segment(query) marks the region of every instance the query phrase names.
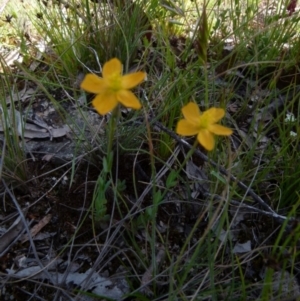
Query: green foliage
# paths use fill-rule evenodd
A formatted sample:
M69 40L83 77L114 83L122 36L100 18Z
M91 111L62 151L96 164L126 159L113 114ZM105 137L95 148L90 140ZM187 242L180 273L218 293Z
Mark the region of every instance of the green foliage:
M106 178L101 175L100 175L97 182L95 187L93 200L94 206L94 211L95 221L98 222L103 220L107 220L110 216L106 215L107 211L107 201L106 197L107 191L111 183Z
M131 258L120 256L122 264L129 272L128 280L132 287L132 295L142 300L161 299L161 291L171 300L196 298L218 300L244 300L250 290L256 290L256 284L246 276L246 263L254 261L251 256L265 256L259 245L253 244L248 255L233 254L233 243L230 237L232 200L260 208L247 194L251 188L277 212L283 212L288 219L299 215L300 193L299 129L300 117L298 85L300 57L298 32L299 28L299 16L285 17L285 4L281 1L274 16L267 16L258 1L166 1L150 0L97 2L85 0L78 3L74 1L46 6L42 2L34 7L28 17L34 25L34 31L50 50L43 53L43 63L48 67L35 73L27 67L37 47L28 44L21 31L12 26L9 30L17 35L21 51L26 57L22 70L28 79L33 80L57 108L61 108L61 100L50 98L49 87L59 87L74 95L75 103L80 89L73 84L78 74L92 72L100 76L104 62L113 57L119 58L124 63L124 73L135 69L148 71L148 79L136 92L144 107L139 112L119 112L108 117L110 121L105 126L103 138L94 130L95 142L90 142L89 150L97 146L87 161L92 162L101 170L94 182L91 210L94 224L110 223L107 233L113 233L115 224L122 224L117 232L132 251ZM183 106L190 101L196 102L202 111L212 106L221 107L228 111L223 123L235 130L232 140L218 139L217 148L207 156L216 162L216 167L195 157L195 163L209 179L189 178L186 165L192 153L177 158L173 153L177 142L167 133L153 129L157 120L171 131L175 130ZM0 86L2 123L5 143L1 149L1 176L23 182L29 178L21 131L16 115L8 113L16 108L12 100L9 107L4 100L15 88L10 73L1 71ZM294 255L290 261L282 260L283 269L298 264L297 243L300 237L299 227L296 222L294 228L286 221L279 230L270 222L263 225L275 233L265 244L278 261L287 251ZM186 225L182 216L175 225L172 219L177 213L169 211L169 204L176 203L186 216L196 214L193 225ZM272 293L266 284L273 279L274 271L267 271L260 300L269 300ZM210 190L208 196L200 194L194 199L194 184L200 184L207 181ZM150 273L146 288L153 294L149 298L139 293L142 275ZM84 106L76 105L87 127L89 126L85 115L90 99L88 94ZM157 263L157 247L164 248L166 260L160 267ZM285 103L266 113L265 108L271 108L282 95L286 95ZM223 165L237 180L232 182L219 171ZM271 94L255 97L264 85L270 90ZM84 132L81 128L76 148L83 147ZM238 179L248 186L247 192L238 185ZM251 233L261 226L259 222L251 228ZM292 113L295 119L286 121L286 116ZM8 68L0 56L3 71ZM179 230L177 237L172 237L177 226ZM12 13L16 19L21 14L17 11ZM145 176L140 179L136 175L138 171ZM76 168L74 159L72 179ZM286 235L287 228L293 235ZM108 241L109 248L115 241ZM167 162L174 155L172 163ZM283 80L284 88L279 87ZM199 207L199 212L192 210ZM182 49L177 45L183 43Z
M3 132L2 148L0 150L1 161L0 176L10 181L21 183L27 179L28 175L26 159L24 148L25 145L22 136L24 123L19 112L14 113L16 109L12 94L14 90L9 91L9 95L7 99L6 97L8 91L7 87L10 86L10 77L8 73L4 73L0 78L0 126ZM0 67L7 68L4 61L3 62L0 57ZM10 104L9 108L7 104L6 100L9 99Z

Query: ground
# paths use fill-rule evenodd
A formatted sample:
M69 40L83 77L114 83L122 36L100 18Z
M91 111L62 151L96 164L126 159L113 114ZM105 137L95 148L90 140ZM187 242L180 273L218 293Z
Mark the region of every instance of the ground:
M1 235L0 239L1 295L6 300L111 300L153 300L174 299L188 300L188 296L201 296L198 300L263 300L269 289L268 300L280 300L299 297L298 212L299 186L296 156L282 156L281 148L288 148L293 153L300 153L300 142L290 133L299 133L299 123L292 121L292 116L298 116L299 104L297 100L299 89L298 65L278 69L275 62L257 73L250 64L235 61L236 43L229 38L219 49L212 40L207 56L210 62L221 60L214 71L208 72L209 98L220 103L226 103L226 121L235 132L229 140L219 139L217 143L230 145L226 152L218 151L216 156L210 156L200 145L187 163L181 166L193 144L193 138L183 139L176 135L174 127L170 129L157 118L160 112L151 110L141 117L124 108L120 117L120 126L113 142L114 158L111 175L113 183L105 192L106 202L101 202L102 217L95 215L97 198L100 194L100 175L105 167L103 162L107 145L107 125L111 117L98 115L89 103L95 96L83 93L79 86L84 76L80 70L72 79L72 85L48 86L30 75L46 72L51 68L45 51L38 59L17 63L8 59L8 49L1 49L6 62L1 73L2 83L10 82L13 90L1 98L5 121L0 126L2 146L2 184L1 193L3 204L0 209ZM186 34L168 36L171 51L176 57L175 78L196 62L199 49L197 43L190 43ZM144 71L158 77L168 71L164 60L159 58L161 44L153 34L150 47L145 50L143 43L136 49L134 61L147 60ZM204 72L201 67L190 73L200 81L195 80L194 98L201 108L205 109L202 80ZM161 100L159 94L151 93L152 77L134 92L145 101L144 93L152 95L148 100L155 109ZM161 154L159 141L164 134L169 138L171 151ZM282 200L289 205L280 207L276 188L280 186ZM257 49L250 42L246 49L250 57ZM181 56L186 47L190 47L188 59ZM281 130L286 127L286 140L283 144ZM171 111L164 117L164 121L171 117Z

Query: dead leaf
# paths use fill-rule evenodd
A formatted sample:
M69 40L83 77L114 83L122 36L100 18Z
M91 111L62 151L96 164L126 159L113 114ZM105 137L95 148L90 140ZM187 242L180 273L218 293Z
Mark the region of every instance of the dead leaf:
M5 251L9 245L13 242L16 237L21 234L24 229L23 220L22 222L21 216L19 216L6 232L0 237L0 256L2 256L1 253ZM26 215L27 211L26 209L26 212L23 214Z
M23 124L22 126L23 120L23 118L18 110L13 110L7 109L6 114L5 115L5 111L2 108L2 106L0 106L0 132L4 132L6 130L6 126L8 126L10 128L14 127L17 131L19 136L23 135L22 134L22 130Z
M192 182L191 186L192 192L192 197L196 199L200 192L201 194L205 193L210 190L209 189L209 184L207 175L197 166L191 161L191 160L187 162L186 167L186 172L187 176Z
M10 0L6 0L2 1L0 8L0 15L4 10L5 8L9 1Z
M151 282L153 278L153 265L151 264L150 266L143 275L142 277L141 284L143 288L142 290L145 294L149 295L153 295L153 293L148 286ZM164 259L166 253L164 248L160 248L155 258L156 263L157 267L161 264Z
M58 128L54 128L50 131L52 131L52 137L56 138L65 136L66 134L70 132L70 127L66 125L62 126L64 127Z
M240 222L244 221L246 213L247 214L249 214L249 209L243 207L235 206L230 206L229 208L229 212L232 218L231 224L234 229Z
M71 131L70 130L69 126L65 125L60 128L53 128L47 125L44 121L38 120L32 120L28 119L25 123L23 117L19 111L15 109L13 111L15 116L12 116L12 110L8 109L5 116L2 109L0 116L0 132L4 132L7 125L12 129L11 125L15 124L14 128L15 127L18 131L18 135L24 138L32 139L37 138L41 139L49 137L51 141L53 137L54 138L58 138L64 136Z
M44 217L44 218L39 221L39 223L32 227L30 231L31 236L33 237L38 233L39 233L41 229L47 225L50 221L53 215L49 214ZM28 234L25 234L25 235L21 237L21 242L22 244L28 240L29 240Z
M63 273L58 273L55 268L53 273L50 266L47 268L49 272L47 273L44 271L45 269L38 266L33 266L17 271L10 269L6 269L7 273L21 279L26 278L43 280L41 279L47 279L51 281L50 276L52 276L51 278L56 279L57 283L65 282L68 286L70 284L75 285L82 289L94 294L104 296L111 299L116 300L121 300L124 294L129 293L129 287L124 276L122 283L126 283L122 287L118 287L118 283L114 282L108 278L100 276L99 273L94 272L91 268L84 273L69 273L66 275ZM85 284L85 287L82 285Z
M239 253L246 253L251 251L252 250L251 245L251 241L249 240L244 243L241 243L237 242L234 247L232 251L234 253L232 254Z
M8 53L4 55L1 59L3 59L5 65L10 67L10 66L14 65L15 61L19 61L17 62L21 63L23 62L23 58L20 53L21 53L21 49L19 48L12 50Z
M53 237L58 233L56 232L40 232L42 233L38 233L33 239L34 241L38 241L47 239Z
M286 300L299 300L300 294L300 288L297 279L294 275L289 273L288 271L280 270L278 271L274 271L271 281L269 279L270 294L268 295L270 298L269 300L277 301ZM270 273L266 273L269 269L265 270L262 276L263 281L265 281L265 276ZM260 298L256 300L263 300Z
M53 157L55 154L51 153L52 154L47 154L42 157L42 161L45 161L50 162Z

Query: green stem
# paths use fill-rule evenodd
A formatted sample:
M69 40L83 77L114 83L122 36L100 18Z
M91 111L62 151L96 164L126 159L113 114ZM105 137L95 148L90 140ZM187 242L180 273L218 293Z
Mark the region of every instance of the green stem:
M119 110L119 105L113 110L112 114L111 119L110 117L108 128L109 126L108 137L107 154L108 157L110 153L111 153L113 144L116 127L116 126L118 122L120 109Z
M205 65L204 68L204 78L205 84L204 82L205 90L205 95L204 93L205 103L206 109L208 109L209 105L209 94L208 90L209 92L208 81L208 74L207 65Z

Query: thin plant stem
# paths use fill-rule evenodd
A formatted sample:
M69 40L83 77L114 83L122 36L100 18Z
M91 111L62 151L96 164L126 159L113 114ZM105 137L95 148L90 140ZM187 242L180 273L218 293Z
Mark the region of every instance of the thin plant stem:
M116 126L118 123L119 116L120 112L120 109L118 105L113 111L111 117L109 121L109 123L108 128L109 126L108 137L107 153L108 157L110 153L111 153L113 144L116 127Z

